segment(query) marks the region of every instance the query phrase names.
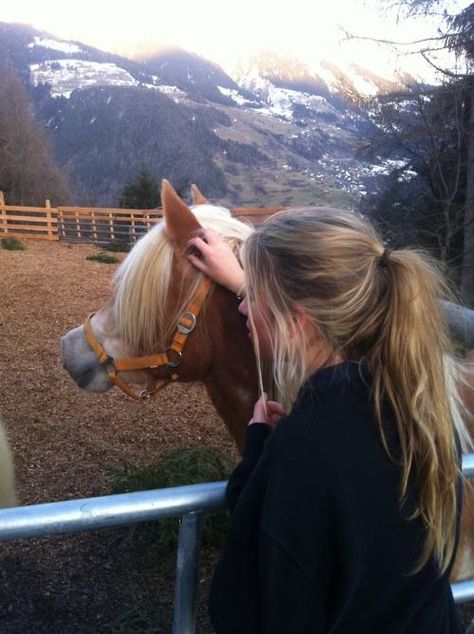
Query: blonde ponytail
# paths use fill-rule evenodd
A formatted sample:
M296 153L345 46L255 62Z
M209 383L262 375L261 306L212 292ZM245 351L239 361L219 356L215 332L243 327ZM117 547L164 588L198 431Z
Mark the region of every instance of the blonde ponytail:
M412 517L420 515L427 529L423 550L415 572L421 569L433 553L439 563L441 573L449 566L455 547L455 525L456 521L458 468L453 427L453 403L447 389L449 381L445 359L450 350L450 342L439 304L439 296L446 296L445 284L434 264L428 258L413 250L401 250L389 253L380 264L387 279L386 311L376 338L366 355L373 377L373 399L379 430L387 452L388 448L382 426L381 402L386 395L395 415L401 447L402 477L400 494L402 502L406 496L409 484L413 484L417 493L417 508Z

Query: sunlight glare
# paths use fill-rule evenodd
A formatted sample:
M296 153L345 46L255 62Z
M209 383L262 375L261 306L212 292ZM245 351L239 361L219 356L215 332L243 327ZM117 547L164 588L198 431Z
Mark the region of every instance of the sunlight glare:
M396 24L393 16L384 16L379 13L381 3L374 0L336 0L332 2L309 0L294 0L290 3L276 3L272 0L242 0L238 3L216 3L212 0L169 2L153 0L137 0L131 5L112 2L108 0L83 0L79 3L60 3L54 0L44 0L40 3L23 0L18 0L0 8L0 20L24 22L64 39L74 39L98 48L129 56L175 45L197 53L216 62L230 71L240 60L244 62L258 50L270 50L282 55L291 55L312 67L321 59L330 59L336 63L352 61L368 67L377 72L383 72L396 63L393 50L378 47L373 43L343 41L343 28L355 34L404 40L425 36L432 27L426 20Z

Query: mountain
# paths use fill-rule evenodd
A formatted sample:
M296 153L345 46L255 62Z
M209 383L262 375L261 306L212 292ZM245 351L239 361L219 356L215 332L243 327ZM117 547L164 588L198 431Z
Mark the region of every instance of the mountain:
M294 57L277 55L269 50L254 56L245 64L239 64L235 73L235 77L241 89L247 89L271 107L279 105L284 95L288 97L287 101L318 110L321 106L316 104L328 103L328 107L340 111L351 109L366 98L397 91L407 86L412 81L408 74L402 78L382 77L367 69L355 64L347 63L336 63L322 59L311 68ZM285 112L292 111L285 103Z
M70 92L63 86L61 76L61 69L68 71L72 89L85 86L79 83L83 70L96 68L104 70L103 80L112 82L113 73L117 73L122 76L121 81L132 84L153 82L151 75L146 73L141 65L116 55L104 52L78 42L63 40L27 25L4 23L0 22L0 60L8 60L13 66L21 77L34 84L41 83L51 79L51 85L58 90L53 90L54 96Z
M308 204L320 201L346 205L366 191L373 176L372 165L354 158L357 146L373 124L358 106L365 96L400 88L393 80L378 77L368 70L321 61L313 69L293 58L284 58L268 52L260 54L231 76L214 63L182 50L161 51L135 61L75 42L63 40L28 26L0 23L0 59L6 59L15 69L27 87L38 116L49 130L54 142L57 160L70 172L77 200L107 205L115 204L121 188L145 164L156 178L170 178L177 187L185 188L192 182L198 183L206 194L217 197L223 204L236 206Z
M232 105L232 100L226 95L226 91L234 91L239 92L239 87L235 81L216 64L184 50L175 48L155 53L140 59L144 67L159 78L160 83L175 86L185 92L189 97L198 101L208 100L226 105ZM242 95L252 100L252 94Z

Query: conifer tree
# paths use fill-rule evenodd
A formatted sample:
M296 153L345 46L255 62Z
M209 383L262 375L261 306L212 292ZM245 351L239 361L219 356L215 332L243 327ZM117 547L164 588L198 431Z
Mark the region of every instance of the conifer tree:
M68 183L65 174L55 163L51 144L41 124L35 119L33 110L24 87L9 64L4 61L0 66L0 189L4 192L7 203L23 205L43 205L46 198L50 199L53 204L66 203L70 196Z
M151 174L147 167L143 166L135 179L127 183L122 190L120 195L119 204L120 208L141 209L153 209L161 206L160 191L158 182Z

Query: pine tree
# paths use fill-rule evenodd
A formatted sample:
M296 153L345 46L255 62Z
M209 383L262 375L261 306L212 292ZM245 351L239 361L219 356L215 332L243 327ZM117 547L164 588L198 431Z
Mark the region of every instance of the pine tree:
M23 205L43 204L47 197L53 204L66 203L70 196L67 178L54 161L52 146L41 124L36 121L26 91L10 65L3 63L0 67L0 188L4 193L8 203Z
M127 183L122 190L119 200L119 205L121 208L140 209L153 209L161 206L160 191L159 185L157 181L151 174L147 167L143 166L138 175L134 180Z

